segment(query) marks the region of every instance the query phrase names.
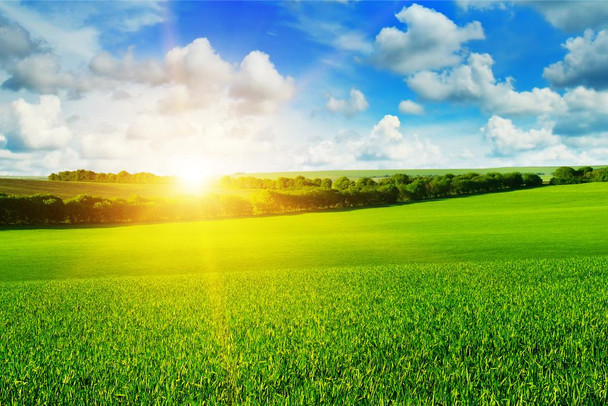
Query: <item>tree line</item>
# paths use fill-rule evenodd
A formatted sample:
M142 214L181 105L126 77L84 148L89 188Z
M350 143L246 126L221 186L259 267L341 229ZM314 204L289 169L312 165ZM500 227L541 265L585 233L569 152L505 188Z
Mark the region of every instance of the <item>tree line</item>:
M63 171L56 173L51 173L48 177L49 180L54 181L66 181L89 182L112 183L126 183L149 184L161 184L174 183L176 179L170 176L160 176L146 172L140 172L132 174L126 171L122 171L118 173L99 173L89 170L79 169L74 171Z
M351 180L347 177L341 177L333 181L328 178L323 179L317 178L311 179L300 175L293 178L280 177L275 180L250 177L242 177L234 178L227 176L220 180L220 185L226 188L286 191L337 190L346 195L361 192L369 193L374 191L395 196L395 202L400 202L488 192L538 186L542 185L542 180L538 175L529 173L522 174L517 172L503 174L495 172L484 174L472 172L460 175L447 174L439 176L411 176L404 174L397 174L377 180L367 177Z
M571 167L563 166L565 167L560 167L555 170L549 184L556 185L575 184L593 182L608 182L608 167L601 168L597 169L587 166L582 167L577 170Z
M222 179L222 184L227 187L258 189L247 198L230 195L210 195L203 197L189 197L150 199L134 196L128 199L115 198L111 199L84 195L64 200L54 195L12 196L0 193L0 224L68 224L173 221L274 214L291 212L387 205L395 203L516 189L542 185L542 179L534 174L509 173L505 174L495 173L481 174L472 172L464 175L420 176L411 177L405 174L399 174L376 181L370 178L351 179L342 177L333 182L329 179L310 179L300 176L293 178L279 178L275 182L265 178L254 184L249 178L245 180L226 178Z

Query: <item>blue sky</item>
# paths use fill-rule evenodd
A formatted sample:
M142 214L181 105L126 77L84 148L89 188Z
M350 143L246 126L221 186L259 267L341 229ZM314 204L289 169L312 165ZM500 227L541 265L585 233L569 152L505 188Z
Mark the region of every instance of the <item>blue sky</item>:
M330 169L494 167L498 166L607 164L608 148L608 2L476 1L461 0L453 2L304 1L292 2L4 2L0 6L0 174L45 175L53 171L85 168L100 171L149 171L165 174L197 173L201 175L240 172Z

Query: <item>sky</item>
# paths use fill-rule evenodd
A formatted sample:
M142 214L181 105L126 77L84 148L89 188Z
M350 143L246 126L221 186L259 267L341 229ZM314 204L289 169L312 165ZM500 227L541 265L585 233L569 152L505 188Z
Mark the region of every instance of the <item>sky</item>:
M358 169L459 168L561 165L600 165L608 162L608 1L573 2L545 1L478 1L432 2L366 1L220 2L0 2L0 175L40 175L81 168L103 172L142 171L172 175L212 175L246 172Z

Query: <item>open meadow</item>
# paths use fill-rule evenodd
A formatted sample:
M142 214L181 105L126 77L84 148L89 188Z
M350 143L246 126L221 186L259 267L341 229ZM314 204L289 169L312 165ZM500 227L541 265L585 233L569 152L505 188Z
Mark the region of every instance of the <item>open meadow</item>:
M0 403L155 403L264 404L369 403L534 403L601 404L608 401L608 251L607 182L550 187L357 210L199 222L93 227L4 228L0 233L0 397Z

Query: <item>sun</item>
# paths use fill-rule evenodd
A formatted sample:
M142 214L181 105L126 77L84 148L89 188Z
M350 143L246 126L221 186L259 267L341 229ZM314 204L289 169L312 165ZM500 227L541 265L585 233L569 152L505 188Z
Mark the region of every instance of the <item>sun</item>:
M201 194L207 192L210 186L213 175L212 169L201 160L189 159L184 159L179 163L177 164L174 171L179 180L178 182L180 189L184 192L192 194Z

